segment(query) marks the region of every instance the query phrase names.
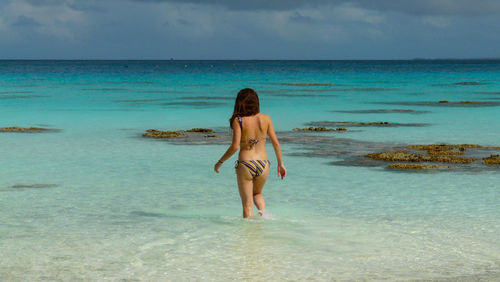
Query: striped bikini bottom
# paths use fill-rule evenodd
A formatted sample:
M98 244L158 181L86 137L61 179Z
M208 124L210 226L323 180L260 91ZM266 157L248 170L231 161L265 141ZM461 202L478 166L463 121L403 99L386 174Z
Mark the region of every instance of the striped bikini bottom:
M253 160L243 161L237 160L239 161L236 161L235 169L237 168L239 164L241 164L245 166L249 171L252 177L255 178L259 176L263 173L266 166L271 164L269 160Z

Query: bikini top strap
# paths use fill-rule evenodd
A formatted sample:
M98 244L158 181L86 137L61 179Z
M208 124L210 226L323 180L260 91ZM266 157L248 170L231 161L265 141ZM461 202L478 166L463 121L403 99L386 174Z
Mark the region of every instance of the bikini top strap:
M242 125L243 121L241 116L238 115L237 117L238 119L239 125L240 123L240 127L242 130Z

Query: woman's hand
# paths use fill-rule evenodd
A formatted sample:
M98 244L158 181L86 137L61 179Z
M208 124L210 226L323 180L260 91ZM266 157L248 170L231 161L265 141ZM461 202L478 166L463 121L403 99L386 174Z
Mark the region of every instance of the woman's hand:
M219 161L219 162L216 163L214 167L214 171L217 173L219 173L219 168L220 168L222 164L223 163Z
M277 168L278 172L278 177L282 176L281 177L281 180L282 178L283 180L286 175L286 169L284 165L282 163L280 166L279 164Z

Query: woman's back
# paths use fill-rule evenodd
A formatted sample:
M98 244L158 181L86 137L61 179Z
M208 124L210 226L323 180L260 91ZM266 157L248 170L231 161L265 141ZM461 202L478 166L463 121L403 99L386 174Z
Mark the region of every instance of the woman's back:
M253 216L253 204L255 203L261 215L265 209L265 200L261 193L269 174L270 163L265 148L266 138L269 137L275 151L277 160L277 171L279 176L283 179L286 175L286 171L283 162L281 149L275 132L271 118L267 115L260 113L258 94L252 89L246 88L239 91L235 101L234 112L229 120L230 126L233 130L232 143L214 167L214 171L219 173L219 169L223 163L239 150L239 157L235 164L238 186L243 208L243 217Z
M240 149L239 156L239 160L253 160L258 159L263 160L267 160L267 154L265 148L266 139L269 126L269 116L261 113L259 113L251 116L241 117L238 118L238 122L240 126L241 130Z

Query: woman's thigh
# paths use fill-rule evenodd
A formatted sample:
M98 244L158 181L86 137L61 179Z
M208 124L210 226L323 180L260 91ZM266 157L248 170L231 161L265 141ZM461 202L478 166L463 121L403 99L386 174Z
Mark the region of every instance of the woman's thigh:
M245 202L252 201L253 204L253 179L250 173L247 168L243 165L239 164L237 168L236 167L237 181L240 195L243 205Z
M265 184L268 178L270 168L270 164L267 164L264 170L263 174L257 177L253 180L253 194L261 194Z

